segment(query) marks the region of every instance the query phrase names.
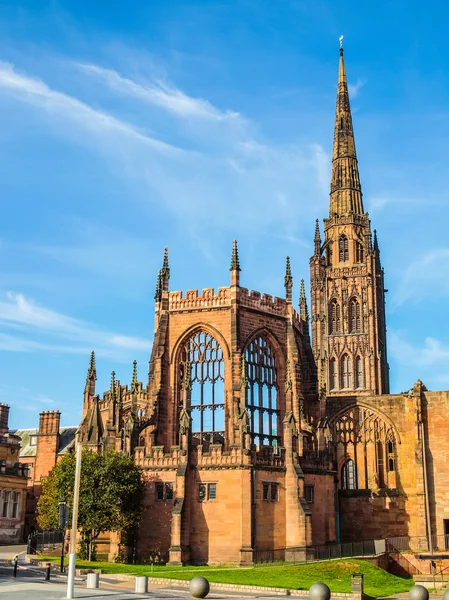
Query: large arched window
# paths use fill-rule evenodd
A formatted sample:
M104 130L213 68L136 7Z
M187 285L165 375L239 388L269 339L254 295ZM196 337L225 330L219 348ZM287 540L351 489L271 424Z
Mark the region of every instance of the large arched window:
M349 307L349 333L360 333L361 329L360 304L357 299L354 298L350 300Z
M259 448L264 445L271 445L278 447L280 443L279 428L279 417L280 413L278 403L277 371L276 358L272 347L264 336L258 336L248 346L245 356L247 368L247 378L246 403L250 417L250 432L252 442Z
M361 357L357 356L355 360L355 374L354 372L355 380L355 388L363 388L364 384L363 383L363 363Z
M356 465L352 459L348 459L344 464L341 471L341 488L343 489L350 490L357 489L357 480Z
M337 362L335 358L330 359L329 368L329 374L330 386L330 390L334 390L337 389L338 385L337 366Z
M336 300L332 300L330 304L329 313L329 333L331 334L336 333L340 333L341 329L340 304Z
M344 354L341 360L341 370L342 388L352 389L353 385L352 361L352 359L348 354Z
M345 262L349 260L348 242L348 238L344 235L341 235L339 239L339 261L341 262Z
M191 411L192 425L192 436L194 443L200 444L209 443L223 443L225 430L224 415L224 363L222 349L216 340L208 332L200 331L187 341L182 352L181 362L182 368L181 377L184 382L188 379L188 402ZM190 368L190 378L186 377L185 368Z

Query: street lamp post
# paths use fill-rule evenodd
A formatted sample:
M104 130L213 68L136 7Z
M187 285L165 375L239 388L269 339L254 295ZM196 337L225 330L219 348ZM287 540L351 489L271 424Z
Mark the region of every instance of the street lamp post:
M74 583L76 559L76 545L77 525L78 517L79 499L80 483L81 467L82 447L79 441L77 445L76 456L75 478L74 489L72 523L72 529L70 543L69 565L67 587L67 599L72 599L74 596Z

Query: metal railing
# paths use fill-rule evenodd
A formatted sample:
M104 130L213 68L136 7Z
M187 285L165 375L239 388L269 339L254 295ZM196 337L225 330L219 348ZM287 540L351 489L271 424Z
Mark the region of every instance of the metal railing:
M36 554L45 550L53 550L61 547L64 539L64 532L60 530L52 531L34 532L28 536L27 551L28 554Z
M386 538L386 541L394 547L398 551L402 553L405 552L415 553L422 552L426 552L430 551L427 536L414 536L410 537L406 536L401 536L399 537L394 537ZM433 551L442 551L449 550L449 535L432 535L432 546Z

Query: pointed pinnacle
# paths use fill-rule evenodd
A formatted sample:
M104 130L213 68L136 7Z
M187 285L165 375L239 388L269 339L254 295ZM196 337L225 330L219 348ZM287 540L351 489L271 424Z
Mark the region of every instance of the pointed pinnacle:
M116 386L115 375L115 371L113 371L111 372L111 376L110 391L112 396L115 397Z
M376 252L380 251L379 250L378 240L377 235L377 231L378 230L374 229L374 234L373 247Z
M162 273L160 269L158 273L156 289L154 298L158 303L161 299L162 293Z
M164 250L163 267L162 265L161 274L163 279L169 279L170 277L170 271L168 257L168 249L167 246Z
M87 376L87 380L91 379L93 376L95 380L97 379L96 374L96 369L95 352L93 351L92 350L91 354L89 366Z
M293 284L292 274L291 271L290 258L288 255L286 258L286 271L284 279L284 286L287 287L291 287Z
M135 359L133 362L133 372L131 386L131 391L135 392L136 390L137 392L138 385L137 366L137 362Z
M306 302L305 287L304 279L301 279L300 290L300 304L304 302Z
M316 225L315 230L314 241L318 241L321 243L320 229L319 224L319 219L316 219Z
M233 240L233 247L231 261L230 269L231 271L235 270L237 271L241 271L239 260L238 249L237 244L237 240Z

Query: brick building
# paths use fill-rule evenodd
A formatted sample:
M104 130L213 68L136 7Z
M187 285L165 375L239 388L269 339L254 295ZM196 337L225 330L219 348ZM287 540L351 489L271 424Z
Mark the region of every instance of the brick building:
M279 549L287 561L291 551L328 542L401 536L449 536L449 491L447 466L449 430L449 392L429 392L419 380L408 393L390 395L386 340L384 277L376 231L372 232L368 214L364 211L342 48L340 54L329 213L324 222L324 241L317 221L310 267L311 310L309 314L303 280L301 284L298 310L293 306L290 261L286 258L285 298L277 298L241 287L237 243L233 245L229 286L201 291L169 291L170 273L167 250L158 277L155 299L155 332L147 385L139 383L135 364L130 387L124 386L112 376L110 389L100 399L95 390L96 371L95 358L92 354L85 388L80 440L94 451L113 448L132 454L145 473L146 487L144 519L137 536L137 550L140 558L156 558L173 563L251 563L256 551Z
M8 425L10 406L0 403L0 544L13 544L22 542L24 537L24 528L28 468L19 460L20 442L20 437L9 432Z
M27 465L28 473L28 478L26 490L26 511L24 525L24 539L26 540L29 534L38 529L36 518L36 505L42 490L41 479L48 476L60 458L73 449L77 427L60 427L60 419L61 413L57 411L44 411L40 413L39 428L14 430L12 433L19 439L21 444L19 457L22 464Z

